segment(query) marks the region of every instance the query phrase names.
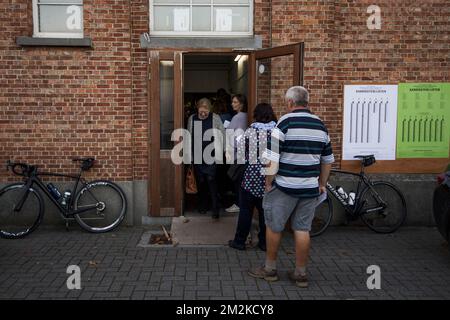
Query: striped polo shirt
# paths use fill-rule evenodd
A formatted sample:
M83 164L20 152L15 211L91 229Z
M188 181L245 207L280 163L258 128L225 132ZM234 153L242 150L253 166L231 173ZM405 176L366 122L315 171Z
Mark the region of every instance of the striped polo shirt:
M293 196L301 198L310 198L319 196L319 179L321 164L330 164L334 162L334 158L328 131L326 127L319 117L313 114L307 109L298 109L281 117L273 131L265 153L264 157L272 161L279 163L278 171L275 177L274 184L282 191Z

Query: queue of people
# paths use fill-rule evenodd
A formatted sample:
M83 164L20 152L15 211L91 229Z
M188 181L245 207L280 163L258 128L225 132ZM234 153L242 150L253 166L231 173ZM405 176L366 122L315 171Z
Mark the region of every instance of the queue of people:
M294 234L296 253L295 268L289 274L289 278L299 287L308 287L308 281L306 269L310 245L309 233L320 194L326 191L326 185L334 158L327 129L321 119L308 109L309 93L303 86L290 87L285 96L286 112L278 121L270 104L262 103L255 107L253 115L254 122L247 129L247 98L239 94L232 97L231 104L235 114L229 122L225 118L211 112L212 106L208 99L201 99L197 104L197 113L190 117L188 123L189 131L193 130L193 122L198 121L202 122L202 135L208 128L215 128L222 132L227 128L242 132L226 137L225 157L231 164L228 173L233 180L235 192L235 203L226 211L231 212L239 212L235 235L229 242L231 249L246 250L245 243L250 230L254 209L258 211L259 230L258 237L258 248L266 252L265 262L261 267L253 268L247 272L250 276L271 281L278 281L277 264L277 256L284 228L289 220ZM196 178L199 184L199 211L205 213L203 205L209 191L213 212L213 218L219 218L219 207L216 176L217 164L194 164ZM202 152L211 141L202 144ZM259 156L255 159L250 159L254 154ZM265 150L261 157L259 150ZM227 111L223 105L220 110Z

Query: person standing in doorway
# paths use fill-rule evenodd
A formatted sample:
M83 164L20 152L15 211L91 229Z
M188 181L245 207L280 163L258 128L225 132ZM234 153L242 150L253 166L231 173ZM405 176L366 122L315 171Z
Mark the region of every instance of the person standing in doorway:
M232 117L234 114L231 104L231 95L223 88L219 88L216 93L216 101L221 101L221 103L225 106L221 106L222 111L219 113L217 113L221 116L223 123L226 119L226 121L230 122Z
M198 209L200 213L205 214L208 209L208 192L210 198L213 212L212 216L215 220L219 218L219 210L218 191L216 177L217 167L217 163L206 163L204 157L205 150L210 143L214 143L215 151L222 152L223 149L219 141L218 142L214 136L211 141L204 139L205 132L211 129L217 129L223 137L224 135L224 128L220 117L212 112L211 113L212 107L210 100L206 98L202 98L196 103L197 113L189 116L187 127L192 138L192 153L194 161L194 171L198 188ZM195 140L194 123L200 124L201 130L201 138ZM201 143L201 148L196 148L196 143ZM196 163L194 159L201 159L200 163ZM203 153L196 156L195 151ZM215 157L215 154L211 155Z
M244 134L247 127L248 119L247 115L248 105L246 96L241 94L232 95L232 109L236 112L227 128L227 149L226 153L227 163L229 162L229 159L234 159L234 164L229 167L233 171L232 176L235 194L234 204L224 211L231 213L239 212L239 194L240 186L242 181L244 164L239 164L237 160L237 145L236 143L240 136ZM229 135L230 131L234 135Z
M309 93L303 86L290 87L286 93L285 98L288 113L281 117L276 127L272 132L271 139L265 154L266 159L270 160L266 174L266 191L263 201L266 225L267 250L265 264L261 267L250 269L248 274L253 277L273 281L278 280L276 261L284 227L290 218L292 228L294 232L296 257L295 269L289 273L289 277L299 287L308 287L308 280L306 270L310 246L310 238L309 233L320 193L326 192L326 185L334 158L330 140L327 129L321 119L315 115L308 109Z

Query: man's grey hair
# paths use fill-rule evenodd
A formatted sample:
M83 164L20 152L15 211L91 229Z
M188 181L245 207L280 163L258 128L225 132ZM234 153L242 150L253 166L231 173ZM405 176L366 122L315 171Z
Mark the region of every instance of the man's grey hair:
M292 100L295 106L307 106L309 102L309 92L304 87L300 86L293 86L287 90L285 97L288 99Z

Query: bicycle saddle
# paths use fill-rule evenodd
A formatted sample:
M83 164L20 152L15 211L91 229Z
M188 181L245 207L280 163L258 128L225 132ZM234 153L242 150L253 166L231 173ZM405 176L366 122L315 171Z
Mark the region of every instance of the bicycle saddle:
M376 161L376 160L373 154L371 155L357 155L353 157L361 160L364 167L367 167L375 163Z
M88 170L94 165L95 159L96 158L90 157L88 158L72 158L72 161L77 162L75 161L80 161L82 162L81 166L82 170Z
M95 158L91 157L87 158L82 158L74 157L76 158L72 158L72 161L95 161Z

